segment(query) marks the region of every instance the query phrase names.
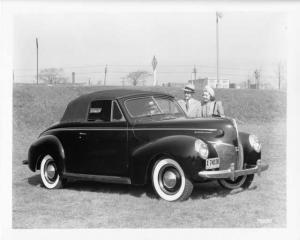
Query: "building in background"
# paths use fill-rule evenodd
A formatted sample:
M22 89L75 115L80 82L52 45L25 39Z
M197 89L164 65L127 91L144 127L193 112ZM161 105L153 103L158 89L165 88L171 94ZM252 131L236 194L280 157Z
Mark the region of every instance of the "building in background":
M207 77L203 78L199 78L195 80L191 80L187 81L194 84L196 88L200 88L201 89L208 85L213 88L216 88L217 83L217 79L210 79ZM229 88L230 86L230 81L227 79L220 79L220 88Z
M184 88L184 85L185 87L186 83L170 82L167 82L169 83L164 84L164 86L171 87Z
M164 86L171 87L185 88L183 87L188 83L190 83L194 84L196 89L202 89L207 85L208 85L213 88L216 88L217 82L217 80L215 79L210 79L207 77L203 78L199 78L195 80L189 80L186 82L182 83L174 82L170 82L166 84L165 83ZM230 88L230 81L227 79L220 79L220 88Z

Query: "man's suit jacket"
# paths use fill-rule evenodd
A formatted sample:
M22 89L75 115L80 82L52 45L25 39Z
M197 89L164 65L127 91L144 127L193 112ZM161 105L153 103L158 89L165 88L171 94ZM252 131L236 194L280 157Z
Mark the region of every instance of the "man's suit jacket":
M189 117L194 118L201 117L201 102L192 98L190 98L188 104L188 108L187 110L187 105L185 100L179 100L178 102L187 115Z

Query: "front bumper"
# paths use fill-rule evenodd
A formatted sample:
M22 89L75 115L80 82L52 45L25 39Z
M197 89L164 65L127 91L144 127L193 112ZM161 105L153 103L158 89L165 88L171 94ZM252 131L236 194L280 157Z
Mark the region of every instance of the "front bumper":
M233 163L231 164L229 169L225 170L209 171L202 171L198 172L198 176L205 179L221 179L230 178L233 182L237 177L245 175L253 174L257 173L259 176L261 172L266 170L268 169L268 165L267 164L263 164L262 165L261 160L257 160L257 161L256 165L252 166L251 168L247 168L239 170L235 170L235 164Z

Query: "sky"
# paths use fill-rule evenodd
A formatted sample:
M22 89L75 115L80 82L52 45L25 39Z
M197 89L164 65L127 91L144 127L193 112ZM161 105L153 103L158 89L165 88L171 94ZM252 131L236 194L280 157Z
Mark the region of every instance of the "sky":
M36 66L36 46L35 39L38 38L39 46L39 69L55 67L64 69L65 75L71 79L71 72L75 72L77 81L84 82L91 81L91 83L103 82L105 65L108 65L107 85L118 85L129 72L140 70L152 71L151 62L154 54L158 60L157 75L159 84L170 82L184 83L193 77L192 72L195 65L198 77L216 78L216 12L203 12L199 11L165 12L158 11L146 12L138 12L120 11L105 13L29 14L20 14L14 17L14 43L13 66L15 70L15 82L33 82ZM287 53L287 18L284 13L276 12L222 12L223 16L219 22L219 50L220 74L222 79L228 79L232 82L239 82L246 81L248 76L253 77L254 69L260 69L266 82L275 82L278 63L286 63ZM151 76L147 83L152 81Z

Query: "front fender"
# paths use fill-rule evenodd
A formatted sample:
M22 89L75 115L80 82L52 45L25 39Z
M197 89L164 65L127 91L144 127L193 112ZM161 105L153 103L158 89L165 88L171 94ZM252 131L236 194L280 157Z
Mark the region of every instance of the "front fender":
M249 142L249 136L250 134L243 132L239 132L239 137L243 147L244 153L244 163L251 165L256 165L257 160L261 159L261 152L259 153L256 152L251 146Z
M191 136L183 135L174 135L161 138L138 147L132 152L131 173L131 177L133 184L145 184L148 180L147 178L155 161L162 157L169 157L177 161L184 171L187 177L193 178L194 175L197 174L197 170L202 169L206 161L200 157L199 153L195 151L194 143L197 138Z
M52 135L46 135L41 137L30 146L28 153L28 163L30 170L34 172L38 169L40 164L41 158L42 157L47 154L51 154L58 162L58 167L61 172L65 171L64 170L64 165L65 155L63 147L59 139L56 137Z

